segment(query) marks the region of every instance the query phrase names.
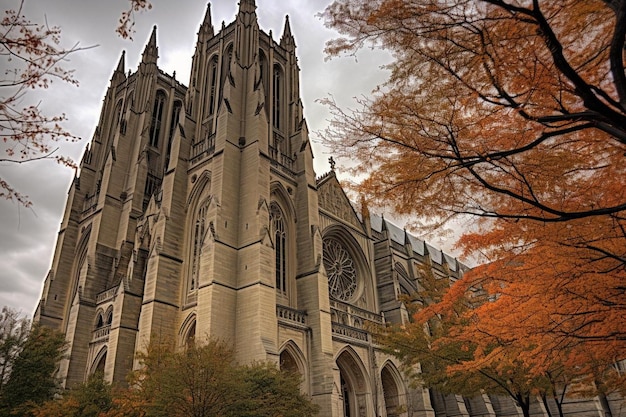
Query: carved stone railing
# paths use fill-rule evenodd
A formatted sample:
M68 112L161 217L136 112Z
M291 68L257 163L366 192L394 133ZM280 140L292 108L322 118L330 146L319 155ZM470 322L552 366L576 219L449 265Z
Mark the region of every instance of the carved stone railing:
M340 336L347 337L367 342L369 341L369 336L368 332L363 330L359 329L346 325L341 324L336 322L332 322L332 333Z
M306 317L307 315L305 311L299 310L294 309L289 307L277 305L276 307L277 311L277 316L279 320L283 320L289 322L295 323L299 325L306 325Z
M193 144L191 150L190 161L192 164L201 160L204 156L212 154L215 150L215 132L206 138L199 141Z
M367 321L375 324L382 325L383 323L383 317L380 315L358 307L349 304L334 300L330 300L330 304L333 321L361 329Z
M102 292L96 295L96 304L100 304L110 300L113 299L117 291L117 287L115 287Z
M384 321L382 316L364 309L345 303L335 300L330 300L331 312L332 330L333 334L343 337L347 337L367 342L371 340L369 333L366 329L367 323L382 325Z
M101 327L94 330L92 338L92 342L98 342L108 340L108 338L110 331L110 325L106 325L106 326Z
M280 145L286 140L280 132L274 131L273 134L274 135L272 143L275 146L269 145L269 153L271 160L275 162L280 166L285 169L290 173L293 171L294 163L295 160L290 155L283 153L285 147Z

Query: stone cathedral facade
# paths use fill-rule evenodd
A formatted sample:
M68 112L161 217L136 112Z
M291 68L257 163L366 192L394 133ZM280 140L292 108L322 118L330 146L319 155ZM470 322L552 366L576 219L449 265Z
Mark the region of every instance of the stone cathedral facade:
M299 92L299 72L296 47L287 18L279 42L258 27L254 0L241 0L235 21L217 31L212 25L209 7L199 30L188 87L159 69L156 27L149 38L136 73L126 72L124 54L112 75L95 134L80 163L80 172L71 185L53 261L34 320L66 332L68 355L59 368L65 387L84 381L91 372L102 371L106 380L121 382L133 367L135 352L144 349L154 337L171 339L181 347L209 336L229 341L241 362L270 361L302 373L302 388L320 407L320 416L372 417L447 416L521 416L511 400L485 396L472 399L442 395L412 386L403 376L397 360L378 351L364 323L402 322L409 319L398 295L417 291L421 270L426 265L441 277L458 278L466 268L454 259L380 217L356 211L344 193L333 170L317 178L313 168L313 156ZM589 415L601 416L602 404L592 401L585 407ZM547 415L544 407L537 402L535 416Z

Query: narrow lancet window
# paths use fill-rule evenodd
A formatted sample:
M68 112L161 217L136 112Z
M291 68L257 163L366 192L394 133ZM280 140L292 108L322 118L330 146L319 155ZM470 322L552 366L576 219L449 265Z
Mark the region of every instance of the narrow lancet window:
M199 206L194 223L192 246L192 251L191 268L188 286L188 291L191 292L196 291L198 287L199 273L200 269L202 246L206 235L207 230L206 217L210 200L207 200Z
M282 96L282 72L279 66L275 64L273 75L273 115L272 120L274 128L281 129L281 116Z
M208 112L207 116L213 115L215 111L217 87L218 61L217 56L214 56L210 62L208 76L208 81L207 83L209 91L208 98Z
M165 95L162 91L158 91L155 100L152 115L151 125L150 132L150 145L154 147L158 147L159 143L159 139L161 127L162 123L163 111L165 104Z
M271 230L274 238L275 252L275 264L276 270L275 274L276 284L276 289L278 292L285 293L287 292L287 246L286 231L284 217L280 208L276 203L272 203L270 207L270 218Z

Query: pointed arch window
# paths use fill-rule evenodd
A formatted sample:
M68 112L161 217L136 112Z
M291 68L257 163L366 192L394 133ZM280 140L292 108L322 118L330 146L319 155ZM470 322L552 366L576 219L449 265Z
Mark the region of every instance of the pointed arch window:
M184 341L184 346L189 349L189 348L193 348L195 346L196 328L196 322L194 321L189 328Z
M283 79L282 71L279 65L274 65L273 74L273 81L272 85L273 101L272 120L274 128L281 129L281 115L282 97L283 91L282 87Z
M104 322L103 318L102 313L99 313L97 317L95 329L99 329L103 327L104 327Z
M159 138L162 125L162 120L165 103L165 93L159 89L156 94L152 115L151 125L150 130L150 146L158 147L159 143Z
M170 123L170 127L169 136L165 161L164 170L167 170L169 164L171 153L171 148L176 128L178 124L180 113L182 106L182 102L179 100L175 100L173 108Z
M266 55L262 49L260 49L259 52L259 80L263 85L266 94L269 92L267 78L268 74L268 70L267 66L268 66Z
M188 291L191 292L197 290L199 277L201 255L203 242L206 236L207 228L206 217L208 210L210 200L208 199L201 204L200 204L195 216L193 229L191 269L188 284Z
M113 128L111 131L111 136L114 136L119 126L120 133L122 133L123 135L121 120L122 122L122 106L123 102L121 98L116 104L116 106L114 112Z
M283 293L287 293L287 242L285 221L281 208L275 203L270 204L270 217L271 231L274 239L275 251L275 264L276 270L275 274L276 286L276 291Z
M209 70L207 75L208 97L208 111L206 116L214 115L215 110L217 87L218 63L218 57L214 55L210 61Z

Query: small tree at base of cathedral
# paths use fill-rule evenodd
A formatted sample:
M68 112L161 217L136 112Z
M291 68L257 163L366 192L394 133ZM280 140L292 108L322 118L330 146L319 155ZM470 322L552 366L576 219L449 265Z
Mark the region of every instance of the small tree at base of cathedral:
M27 339L30 327L30 321L26 318L21 316L15 311L5 306L0 314L0 399L6 384L9 379L13 365L17 357L23 348L23 346Z
M295 417L307 417L315 415L316 408L305 395L300 392L299 386L300 380L299 376L280 371L272 364L257 364L242 366L235 363L233 350L225 343L211 339L206 344L190 346L186 350L176 352L167 344L152 343L141 358L142 368L131 377L132 385L136 386L138 399L140 398L147 416L189 416L204 417L215 416L260 417L282 415L289 415Z
M48 401L31 411L34 417L100 417L107 414L113 407L112 392L111 386L103 380L102 374L97 373L89 376L88 381L64 393L61 398Z
M13 362L10 376L2 391L0 398L0 415L29 415L31 409L52 398L59 388L59 382L54 376L58 363L63 356L65 345L65 339L63 334L54 330L40 326L33 326L19 354Z

